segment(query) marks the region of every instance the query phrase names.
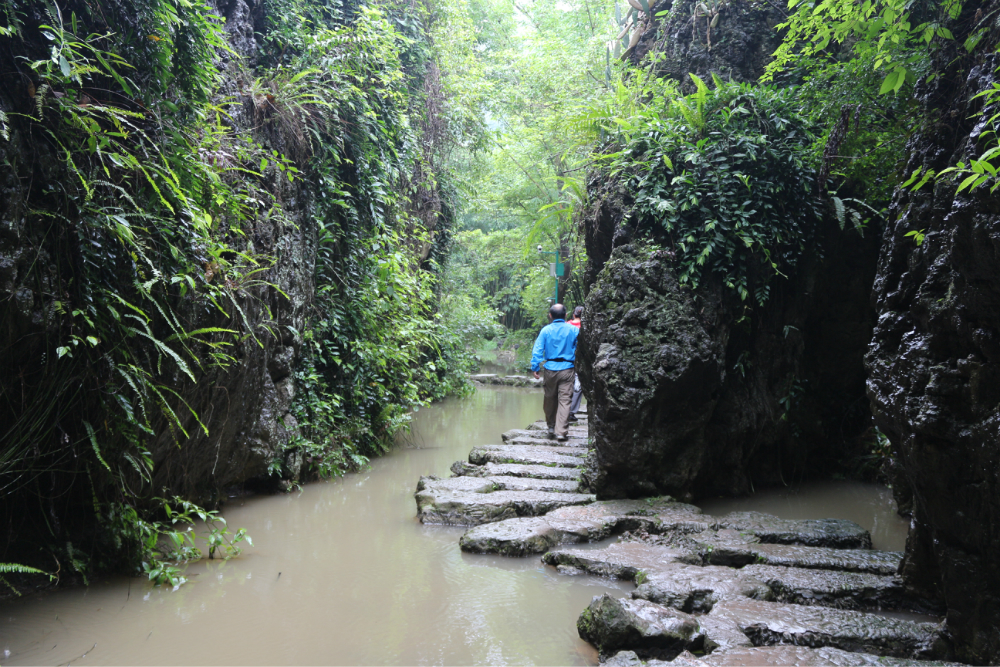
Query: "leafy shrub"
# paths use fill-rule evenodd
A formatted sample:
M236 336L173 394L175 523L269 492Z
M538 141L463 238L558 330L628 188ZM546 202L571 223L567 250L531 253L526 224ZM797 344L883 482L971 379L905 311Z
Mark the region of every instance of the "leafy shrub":
M639 109L634 116L607 127L608 133L619 137L607 149L620 148L606 156L608 174L617 177L634 202L627 224L667 245L674 254L680 282L695 288L708 275L714 275L746 301L751 295L761 305L768 299L771 278L791 270L812 240L814 229L822 214L822 199L817 195L812 128L798 108L794 90L715 81L714 90L692 75L698 92L683 98L659 97Z

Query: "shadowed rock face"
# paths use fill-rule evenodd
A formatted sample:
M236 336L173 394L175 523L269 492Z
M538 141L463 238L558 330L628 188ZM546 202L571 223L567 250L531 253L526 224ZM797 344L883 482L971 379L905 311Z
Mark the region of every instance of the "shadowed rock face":
M768 303L756 310L751 322L740 321L744 303L709 277L696 291L679 286L668 251L643 249L646 240L617 246L602 267L588 296L578 351L579 371L588 399L593 450L584 481L601 499L665 494L686 500L695 495L738 495L767 483L836 470L860 451L859 435L870 425L870 415L864 407L864 370L862 361L873 320L868 298L874 272L876 239L841 233L835 224L822 234L826 258L804 258L795 276L775 282ZM588 226L588 235L602 235L608 231L600 226Z
M994 664L1000 660L1000 418L1000 200L985 187L956 196L954 183L947 181L912 192L898 189L884 236L873 297L879 316L866 362L869 371L868 394L880 429L888 435L912 496L913 516L902 573L909 587L929 597L942 596L948 608L947 621L961 660ZM988 48L971 56L958 49L945 49L934 57L945 74L918 87L930 121L925 131L910 139L907 174L919 168L942 169L978 155L995 140L982 139L981 101L972 97L995 84L998 61ZM960 46L975 14L992 15L998 3L968 3L953 32ZM921 229L927 235L920 247L904 234ZM996 43L996 27L986 39Z

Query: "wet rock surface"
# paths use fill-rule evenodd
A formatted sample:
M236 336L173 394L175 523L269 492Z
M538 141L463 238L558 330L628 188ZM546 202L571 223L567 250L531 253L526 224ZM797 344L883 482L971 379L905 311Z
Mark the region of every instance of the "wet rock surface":
M505 444L474 447L467 462L455 462L452 478L422 477L415 497L422 522L472 525L459 541L463 552L537 558L565 576L595 575L631 581L637 587L623 600L605 595L594 600L578 619L579 636L595 645L608 665L677 664L685 665L816 664L853 665L906 664L951 658L953 648L941 625L887 616L880 609L928 611L896 574L903 554L872 550L870 533L854 522L836 519L792 521L750 511L710 517L697 507L666 497L596 501L592 495L578 493L586 446L556 446L544 436L544 423L504 433ZM571 546L616 537L617 541L588 548ZM585 415L574 429L582 433L588 424ZM496 462L508 457L519 462Z
M870 549L872 545L869 532L854 522L836 519L790 521L757 512L737 512L722 517L716 521L713 527L735 530L752 534L763 543L798 544L809 546Z
M922 623L847 610L776 603L757 600L733 598L720 603L713 608L709 615L732 623L756 645L786 644L833 647L856 652L865 652L904 658L945 658L950 651L939 624Z
M482 385L494 385L524 387L542 387L542 381L529 376L519 376L515 375L509 376L503 376L495 374L473 374L468 377L474 383Z
M922 188L915 191L898 186L887 219L872 297L879 317L865 362L869 372L868 395L877 425L893 444L893 458L900 469L897 498L912 502L912 520L902 577L915 594L945 602L949 631L955 639L958 657L981 664L1000 664L1000 476L996 473L1000 450L1000 218L996 193L990 189ZM975 158L984 147L995 145L986 120L996 111L984 105L983 93L997 85L998 58L994 49L965 50L959 46L978 29L973 16L996 16L998 2L964 4L962 15L949 24L956 40L932 55L932 66L941 74L914 90L926 121L908 142L906 173L943 169ZM906 235L920 229L926 236L919 246ZM990 39L996 40L997 24L991 23Z
M415 496L420 520L425 523L482 526L461 539L462 548L468 551L522 555L541 552L566 540L572 541L567 532L536 521L523 521L528 517L539 517L562 507L584 505L594 502L595 496L579 492L579 476L587 450L578 434L586 429L586 416L581 414L571 442L550 441L539 428L505 433L504 440L519 444L483 445L471 449L468 462L459 461L452 465L453 478L421 477ZM514 522L501 526L489 525L507 520Z

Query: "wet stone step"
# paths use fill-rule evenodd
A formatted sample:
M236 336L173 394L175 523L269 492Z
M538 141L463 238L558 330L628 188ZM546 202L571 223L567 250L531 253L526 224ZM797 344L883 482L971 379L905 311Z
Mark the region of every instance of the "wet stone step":
M513 491L473 492L436 489L428 485L415 494L419 519L424 523L459 525L477 525L522 516L539 516L559 507L593 502L594 496L588 494L570 493L557 493L541 491ZM451 479L479 479L463 477Z
M476 465L483 465L487 463L508 463L576 468L582 467L584 462L582 456L577 456L571 451L561 451L557 448L547 448L518 445L502 446L491 445L474 448L469 455L469 462Z
M545 443L555 441L548 438L547 431L542 430L522 429L514 429L504 432L501 436L504 443L513 442L517 440L527 440L532 442ZM569 428L567 434L570 440L581 440L585 444L588 437L588 432L586 428Z
M812 606L794 605L741 598L732 598L721 601L713 609L708 616L732 623L757 646L784 644L804 645L812 647L826 646L854 652L871 653L909 659L945 659L949 657L950 648L938 624L920 623L855 611Z
M642 570L634 579L639 585L631 594L634 599L642 599L690 613L707 613L719 602L726 598L740 596L766 600L771 598L772 591L763 580L745 571L721 566L679 565L674 564L665 568Z
M421 477L418 483L417 492L427 490L434 492L446 491L451 492L482 493L489 493L502 490L521 491L529 490L562 493L576 493L579 488L579 483L574 480L559 480L526 478L502 475L476 477L472 476L462 476L442 479L434 476Z
M542 386L541 380L536 380L530 376L521 376L517 375L509 376L502 376L495 374L475 374L468 377L474 383L489 385L520 386L540 387Z
M865 573L795 568L769 565L753 564L739 570L741 576L752 577L764 583L770 591L773 601L805 605L815 605L851 609L883 609L908 608L914 606L907 600L901 579L896 576Z
M479 553L493 553L511 556L521 556L544 552L558 545L598 541L618 532L641 529L651 530L667 523L677 527L686 526L697 526L704 531L708 525L698 521L700 510L693 506L662 499L654 504L641 500L612 500L597 502L583 506L564 507L551 512L539 520L512 519L497 523L472 528L461 540L463 550Z
M688 648L700 648L704 642L698 619L693 616L677 610L666 608L644 600L617 599L606 594L595 598L578 619L577 628L580 637L594 645L605 658L626 647L643 657L670 660Z
M891 552L866 549L840 549L780 544L759 544L752 535L731 530L721 530L716 533L690 536L692 540L705 553L707 563L737 567L756 563L812 569L833 570L889 575L896 573L902 558L902 552Z
M579 481L580 469L568 467L556 467L545 465L531 465L488 462L484 465L476 465L463 461L457 461L451 467L452 473L457 476L507 476L542 479Z
M804 666L857 667L878 666L897 667L918 665L922 667L940 667L957 666L961 663L933 661L914 662L913 660L878 656L872 654L851 652L829 647L813 648L802 646L783 645L762 647L740 647L724 650L717 650L699 657L686 650L670 662L655 660L643 662L633 651L621 651L602 664L608 667L659 667L663 665L671 665L683 667L735 667L756 666L781 667Z
M543 446L551 446L564 448L568 447L581 449L585 451L588 447L588 438L572 437L572 435L563 441L543 437L526 437L518 436L505 441L505 444L512 445Z
M547 552L542 558L543 562L558 567L561 572L569 574L582 572L634 581L641 580L640 573L646 577L650 572L664 570L674 564L700 565L702 558L695 552L639 542L619 542L602 549L559 549Z
M578 412L578 420L575 422L570 422L568 429L581 429L586 431L588 422L586 416ZM527 430L534 431L539 431L546 432L548 429L547 425L545 421L537 421L528 426Z
M870 533L855 522L839 519L805 520L785 520L769 515L757 512L739 512L730 514L715 520L714 529L729 529L752 534L762 543L795 544L807 546L829 547L841 549L870 549L872 545Z

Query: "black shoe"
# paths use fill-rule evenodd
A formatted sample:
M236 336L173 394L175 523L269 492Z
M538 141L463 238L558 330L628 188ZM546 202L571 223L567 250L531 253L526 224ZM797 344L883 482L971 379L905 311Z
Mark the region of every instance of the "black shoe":
M567 420L569 423L578 422L579 420L576 416L572 415Z
M553 439L555 438L555 434L554 429L550 429L547 431L547 435L548 439Z
M567 437L566 435L560 435L555 438L559 442L566 442L568 438Z

